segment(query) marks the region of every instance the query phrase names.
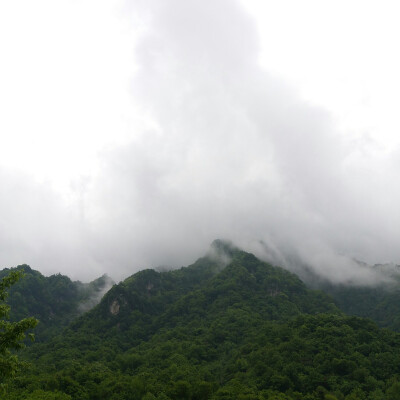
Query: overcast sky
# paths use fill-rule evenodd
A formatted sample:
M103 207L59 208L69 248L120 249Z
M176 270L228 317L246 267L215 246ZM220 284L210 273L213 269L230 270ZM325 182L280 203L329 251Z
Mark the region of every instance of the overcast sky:
M397 5L395 1L320 1L194 0L76 1L28 1L0 2L0 265L7 268L24 262L46 274L60 272L85 281L106 272L117 281L145 267L186 265L205 253L214 238L227 238L261 255L265 244L270 256L282 264L300 260L333 279L366 279L349 260L354 257L367 262L400 262L400 178L399 116L400 98Z

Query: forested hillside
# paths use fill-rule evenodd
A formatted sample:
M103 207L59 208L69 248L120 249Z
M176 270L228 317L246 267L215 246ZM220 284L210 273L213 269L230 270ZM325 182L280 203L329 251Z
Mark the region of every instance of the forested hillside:
M347 314L370 318L376 322L379 326L389 328L396 331L400 331L400 284L383 284L375 286L362 286L334 285L327 283L320 288L333 296L336 305Z
M389 264L369 265L359 262L363 267L376 273L376 282L373 281L361 283L354 282L350 283L333 283L308 270L302 274L304 281L308 283L311 287L321 290L332 296L337 307L347 314L356 316L369 318L375 321L381 327L388 328L400 332L400 266Z
M281 268L262 262L253 255L217 240L213 246L213 252L188 267L166 272L144 270L113 286L98 305L72 322L66 330L43 343L37 343L26 349L22 356L32 365L11 382L7 399L110 400L191 399L224 399L355 400L400 399L400 335L389 330L381 329L370 320L347 316L335 306L332 298L320 291L311 290L295 275Z
M21 265L15 268L0 270L0 279L7 275L10 271L24 271L24 278L10 288L8 302L11 307L10 317L13 322L29 316L33 316L39 320L39 324L35 330L36 341L40 342L50 338L67 326L73 320L78 316L92 307L100 301L102 294L110 288L113 282L110 278L105 275L91 282L86 284L79 281L72 281L69 277L59 274L46 277L39 272L34 270L27 265Z

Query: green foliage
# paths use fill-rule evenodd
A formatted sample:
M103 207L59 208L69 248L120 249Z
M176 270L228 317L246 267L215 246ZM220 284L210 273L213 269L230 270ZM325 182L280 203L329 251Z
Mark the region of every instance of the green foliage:
M24 347L23 340L24 340L26 331L35 327L37 323L36 318L25 318L16 322L11 322L8 320L10 308L5 302L8 294L7 290L23 276L22 272L18 271L14 271L1 279L0 284L0 390L4 391L6 382L8 378L13 377L22 365L15 354L11 353L11 350L18 350ZM30 334L32 339L34 337Z
M400 334L379 328L370 320L344 315L333 303L332 298L320 291L309 290L298 277L280 268L261 262L255 256L219 242L215 247L216 255L202 258L189 267L173 271L144 270L113 287L96 307L78 318L61 334L44 343L37 343L24 351L26 359L35 361L36 367L15 379L9 400L35 393L65 395L65 399L166 400L178 399L199 400L233 399L250 400L336 400L398 398L400 371Z
M34 390L33 392L29 393L22 393L18 394L18 397L8 397L9 400L43 400L72 400L71 396L68 395L64 393L57 392L53 392L41 390Z
M315 286L330 294L334 299L337 306L347 314L369 318L375 321L379 326L389 328L400 332L400 286L398 280L393 282L384 284L365 286L358 286L342 284L335 285L328 282L318 282Z
M0 272L0 278L4 277L11 273L20 272L24 274L24 279L20 281L15 285L10 288L8 302L11 308L10 317L11 321L18 321L27 315L31 315L41 321L35 331L36 341L39 342L44 341L57 334L63 330L69 323L83 312L93 307L100 300L99 296L105 288L109 285L110 279L106 276L101 277L88 284L84 284L78 281L74 282L66 276L59 274L46 277L24 264L12 269L5 269Z

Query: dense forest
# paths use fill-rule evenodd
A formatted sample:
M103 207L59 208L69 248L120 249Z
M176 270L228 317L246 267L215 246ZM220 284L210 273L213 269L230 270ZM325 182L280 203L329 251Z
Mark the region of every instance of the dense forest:
M388 328L400 332L400 284L395 281L389 284L382 284L371 286L352 286L341 284L333 285L327 281L319 287L330 295L335 299L335 303L347 314L370 318L376 322L379 326Z
M7 268L0 271L0 279L6 276L11 272L15 271L19 271L23 273L24 278L18 281L18 283L10 288L7 302L11 308L11 321L17 321L28 316L33 316L39 320L39 323L35 330L36 342L44 341L58 333L77 317L81 314L95 305L100 299L103 294L111 287L114 282L106 275L86 284L79 281L73 281L68 277L64 275L58 274L46 277L39 272L32 269L27 265L21 265L17 267L9 269Z
M94 303L95 294L101 293L107 279L103 277L87 285L72 282L59 274L48 278L24 265L25 277L10 290L11 319L33 316L40 320L37 330L38 340L18 353L19 358L27 362L26 366L8 382L7 399L89 400L212 399L361 400L400 399L400 335L394 331L398 328L398 293L395 288L371 288L327 287L327 292L309 289L297 276L279 267L270 265L226 242L215 241L209 254L188 267L162 272L149 269L137 273L111 288L96 306L87 311Z

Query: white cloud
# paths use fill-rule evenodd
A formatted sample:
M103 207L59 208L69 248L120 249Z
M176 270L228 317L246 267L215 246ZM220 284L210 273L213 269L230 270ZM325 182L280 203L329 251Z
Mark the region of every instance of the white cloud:
M14 203L7 190L0 214L9 216L2 235L5 263L35 261L42 270L53 271L55 265L69 274L93 277L106 271L117 280L140 268L161 265L183 265L203 254L212 240L219 237L231 239L250 249L263 239L276 253L303 260L330 276L339 267L344 279L354 278L354 273L346 275L346 256L353 256L370 261L397 261L400 256L396 241L400 224L397 208L400 192L397 182L398 150L382 151L375 134L346 136L336 114L310 104L301 93L258 64L259 42L255 23L237 2L222 0L214 2L171 0L167 2L94 3L67 2L67 17L54 27L54 37L64 37L64 43L56 52L61 60L39 52L35 60L38 65L51 64L42 75L41 68L25 68L13 76L15 82L22 76L21 93L27 98L21 104L3 103L10 109L6 135L3 165L5 188L15 179L7 177L11 166L32 167L31 176L43 178L40 182L23 178L26 186L14 188L14 196L31 199L39 194L43 201ZM31 144L23 147L21 165L14 159L21 141ZM54 20L64 10L45 3ZM21 216L30 214L29 229L23 231ZM72 20L78 25L77 32L69 34ZM40 7L32 7L33 15L40 16ZM12 124L17 114L23 114L25 118ZM61 71L68 78L65 84L57 73ZM72 65L73 73L63 64L67 59ZM44 85L41 92L36 80L39 76ZM62 91L54 90L53 82L62 85ZM58 185L59 178L72 185ZM18 138L19 143L10 137L13 131ZM25 117L35 114L31 124ZM18 239L10 246L13 233ZM33 38L41 33L33 28ZM62 186L64 195L56 194ZM33 80L24 77L25 71Z

